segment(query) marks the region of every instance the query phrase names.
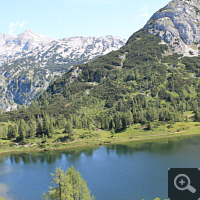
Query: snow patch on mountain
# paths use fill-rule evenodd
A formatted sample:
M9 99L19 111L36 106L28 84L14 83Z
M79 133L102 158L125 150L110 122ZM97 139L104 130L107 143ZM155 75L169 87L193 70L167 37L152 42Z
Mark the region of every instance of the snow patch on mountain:
M59 77L74 65L86 63L95 58L106 54L112 51L117 50L125 44L126 40L121 38L112 36L98 37L84 37L80 36L76 37L69 37L58 40L37 34L31 30L28 30L18 35L11 35L0 33L0 108L8 111L16 108L16 104L22 104L29 105L42 91L46 90L51 81L52 81Z

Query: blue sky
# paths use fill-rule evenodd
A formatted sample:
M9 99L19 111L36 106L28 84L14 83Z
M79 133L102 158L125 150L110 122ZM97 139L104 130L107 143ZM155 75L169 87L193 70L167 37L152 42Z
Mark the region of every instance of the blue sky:
M14 34L18 34L28 29L30 29L39 34L45 35L56 39L75 36L104 36L109 35L118 36L127 39L136 31L143 27L148 20L152 15L155 12L166 5L170 0L95 0L3 0L0 5L0 33Z

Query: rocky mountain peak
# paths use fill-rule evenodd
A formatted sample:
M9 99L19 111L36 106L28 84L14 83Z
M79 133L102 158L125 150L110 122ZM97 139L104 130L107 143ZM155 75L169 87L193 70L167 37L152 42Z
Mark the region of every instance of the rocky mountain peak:
M42 91L46 89L51 81L61 76L73 65L85 63L93 59L106 54L112 51L117 50L125 44L126 40L115 36L95 37L85 37L81 36L75 37L70 37L56 40L36 33L31 30L27 30L18 35L11 35L0 33L0 109L5 109L8 111L17 107L17 104L23 104L29 105Z
M46 36L41 35L36 33L30 29L27 30L18 35L17 34L17 38L28 39L30 39L34 41L35 40L41 40L42 42L42 39L45 43L45 41L48 42L52 40L55 40Z
M172 51L172 52L177 53L184 54L184 56L198 56L198 47L200 47L200 2L197 0L172 0L168 5L161 9L152 16L145 26L149 33L158 36L162 38L163 42L167 43Z

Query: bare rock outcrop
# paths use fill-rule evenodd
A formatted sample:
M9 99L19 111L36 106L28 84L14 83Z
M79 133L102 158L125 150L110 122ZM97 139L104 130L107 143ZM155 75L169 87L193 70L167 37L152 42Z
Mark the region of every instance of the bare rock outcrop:
M183 56L198 56L198 48L200 45L200 1L196 0L172 0L168 5L161 9L152 16L145 26L149 33L155 35L160 36L164 42L168 45L173 53L185 54Z

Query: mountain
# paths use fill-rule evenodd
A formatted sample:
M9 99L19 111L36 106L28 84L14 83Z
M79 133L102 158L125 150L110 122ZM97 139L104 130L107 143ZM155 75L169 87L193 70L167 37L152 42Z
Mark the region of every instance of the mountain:
M191 120L196 121L200 121L200 114L199 110L200 104L200 57L196 54L192 55L192 51L199 45L193 46L199 37L197 32L193 32L193 36L191 36L191 31L185 31L183 24L186 23L191 25L200 18L200 12L195 12L200 4L194 0L187 1L179 0L169 2L167 6L155 13L143 28L131 36L125 45L118 50L109 53L85 64L79 64L74 66L65 74L50 84L46 91L37 98L27 109L16 112L5 113L0 116L0 120L4 121L8 120L17 120L23 118L28 122L32 118L38 119L45 118L48 114L54 122L54 126L59 128L62 121L70 120L74 128L99 128L107 130L111 130L120 131L133 123L139 123L148 129L168 123L172 126L174 122L186 121ZM181 13L184 15L186 19L175 17ZM190 49L189 54L185 51L188 47ZM179 43L175 44L173 43L179 39ZM190 115L183 115L187 111ZM192 13L197 13L191 18ZM194 112L194 117L189 118ZM192 10L189 12L185 11L188 9ZM178 35L173 35L176 31Z
M29 105L40 93L46 89L51 81L59 77L71 67L76 64L86 63L91 60L107 53L118 49L125 44L126 40L114 36L96 37L70 37L57 40L41 35L35 33L31 30L27 30L18 35L14 35L0 34L0 97L1 95L0 104L0 108L10 110L16 108L17 104L22 104Z
M50 42L55 39L44 36L34 33L32 30L27 30L22 33L18 35L9 35L0 33L0 65L4 64L5 63L9 63L14 60L20 58L24 56L23 53L29 52L35 48L46 44Z
M167 6L161 9L153 15L144 28L147 29L149 34L157 35L162 38L162 42L166 43L170 47L171 53L177 53L182 54L185 56L199 56L200 38L200 5L198 0L175 0L170 2Z

